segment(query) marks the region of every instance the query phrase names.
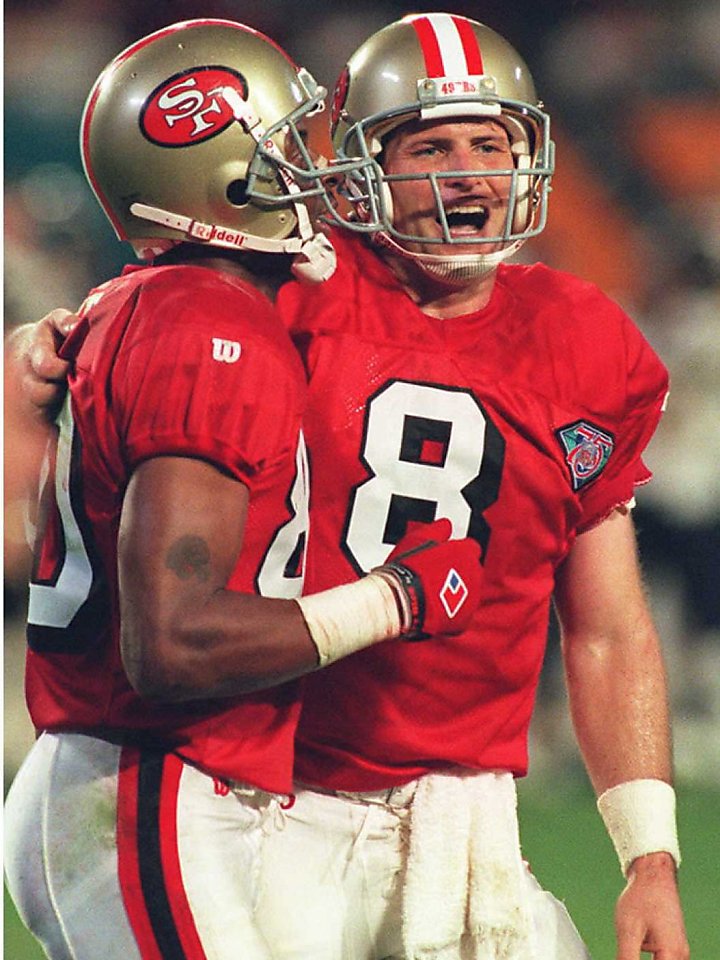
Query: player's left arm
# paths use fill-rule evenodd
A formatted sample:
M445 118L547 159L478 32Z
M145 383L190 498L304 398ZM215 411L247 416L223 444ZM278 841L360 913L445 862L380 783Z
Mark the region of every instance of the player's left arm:
M659 960L687 960L689 952L677 886L675 858L670 854L675 830L670 729L666 675L660 643L644 593L632 520L629 511L616 510L606 520L578 537L557 578L555 600L562 631L562 645L571 713L578 743L595 790L601 798L601 811L620 855L628 881L616 907L617 960L638 960L643 949Z

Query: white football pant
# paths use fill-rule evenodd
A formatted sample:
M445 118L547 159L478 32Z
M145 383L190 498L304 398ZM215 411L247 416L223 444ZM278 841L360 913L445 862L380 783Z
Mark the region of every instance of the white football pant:
M294 805L283 812L284 827L267 838L263 851L263 874L255 917L273 951L274 960L410 960L403 951L401 930L402 886L407 850L405 825L416 782L392 790L341 796L298 788ZM589 960L589 954L563 904L541 887L529 870L524 870L523 892L531 918L532 960Z
M5 865L8 887L22 919L42 944L50 960L409 960L402 948L401 916L403 876L406 865L406 827L416 783L389 791L347 797L299 789L292 807L261 791L232 791L171 755L124 747L78 734L42 734L12 784L5 808ZM523 891L532 919L534 960L588 960L588 954L564 907L525 871Z
M13 783L6 802L4 827L6 882L22 920L43 946L50 960L270 960L273 956L252 921L262 844L279 813L279 799L254 789L241 796L170 754L124 747L80 734L44 734L35 743Z

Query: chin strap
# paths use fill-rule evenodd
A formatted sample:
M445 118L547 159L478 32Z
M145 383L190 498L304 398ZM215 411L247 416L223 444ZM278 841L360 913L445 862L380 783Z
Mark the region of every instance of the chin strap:
M315 283L326 281L332 276L336 268L337 259L335 250L329 238L321 233L317 233L309 240L305 241L293 260L291 269L294 276L301 281Z
M136 202L131 205L130 211L134 216L157 224L182 234L187 241L209 244L216 247L238 251L248 250L254 252L295 255L292 269L294 274L300 278L312 282L321 282L330 278L335 270L336 262L335 252L329 239L323 234L312 234L308 237L295 236L280 240L259 237L239 230L208 223L145 204Z
M393 254L416 263L425 273L451 284L461 285L467 280L480 279L493 271L502 262L517 252L524 243L523 239L517 240L505 249L488 254L459 254L452 256L445 256L411 252L396 241L386 232L381 231L372 234L372 241L387 249Z

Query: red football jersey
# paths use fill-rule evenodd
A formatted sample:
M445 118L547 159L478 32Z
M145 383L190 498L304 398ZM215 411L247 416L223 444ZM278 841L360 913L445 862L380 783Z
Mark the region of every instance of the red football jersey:
M307 521L307 493L304 448L300 426L306 393L303 368L271 302L242 280L199 266L134 267L91 293L83 306L83 319L64 346L65 355L74 359L68 398L59 419L55 465L46 483L46 519L41 531L30 590L26 695L36 728L142 736L169 746L213 775L249 782L280 793L290 791L294 732L298 713L298 686L294 683L239 698L173 705L151 703L138 697L128 683L120 660L116 542L123 497L131 472L141 461L161 454L205 459L248 486L250 496L242 551L228 586L239 591L287 597L300 595L303 575L303 547Z
M472 628L461 636L423 643L388 642L363 651L308 677L299 729L295 775L305 782L338 789L373 789L399 783L450 763L478 769L503 768L522 776L527 769L527 734L545 648L555 571L578 533L598 523L651 477L640 456L656 426L667 391L667 371L628 317L593 285L540 265L501 265L490 304L472 315L443 320L426 316L402 290L389 268L357 237L336 236L339 266L333 279L315 289L293 284L281 290L279 306L304 357L309 377L309 405L305 423L311 466L311 523L306 588L311 593L351 579L383 561L410 521L450 517L455 536L471 535L481 542L485 572L484 596Z

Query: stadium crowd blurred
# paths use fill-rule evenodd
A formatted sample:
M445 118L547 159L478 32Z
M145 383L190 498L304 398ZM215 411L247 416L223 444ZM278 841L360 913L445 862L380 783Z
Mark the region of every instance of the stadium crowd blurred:
M87 289L116 272L131 256L116 241L83 179L76 134L85 97L99 71L124 46L150 31L179 20L207 16L242 20L274 37L329 88L347 56L370 33L407 12L446 10L479 19L505 35L526 57L553 122L557 164L548 228L523 254L595 281L629 311L671 370L672 388L669 409L647 455L656 479L638 495L637 519L653 607L666 646L675 714L676 761L679 775L720 783L720 336L720 98L720 6L716 0L514 0L408 4L383 0L204 0L122 0L5 0L5 331L61 305L76 308ZM27 480L36 471L40 452L14 410L12 377L5 377L5 775L11 777L31 738L22 700L22 628L29 559L24 542L23 503ZM567 726L556 638L551 638L534 742L537 764L573 764L576 752Z

